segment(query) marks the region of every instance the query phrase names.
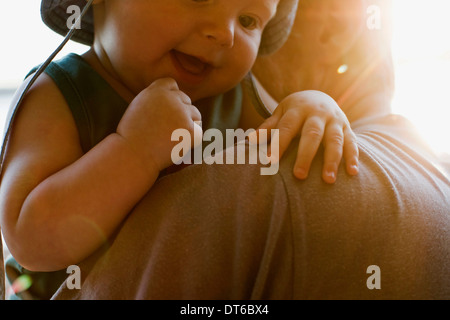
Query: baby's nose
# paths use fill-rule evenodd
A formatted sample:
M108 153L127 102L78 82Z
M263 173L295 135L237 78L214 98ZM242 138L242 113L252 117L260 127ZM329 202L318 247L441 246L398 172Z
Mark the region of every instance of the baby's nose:
M203 33L206 38L210 41L222 47L230 48L234 46L234 40L235 34L234 25L232 22L224 21L214 21L204 27Z

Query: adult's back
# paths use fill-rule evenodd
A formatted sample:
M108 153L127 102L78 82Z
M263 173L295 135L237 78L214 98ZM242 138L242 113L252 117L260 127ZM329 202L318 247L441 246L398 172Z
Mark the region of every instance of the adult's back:
M163 178L135 209L107 250L80 264L83 279L81 290L69 290L65 285L56 293L55 299L327 299L450 299L450 181L438 168L433 157L414 135L414 131L402 117L388 116L357 123L354 127L360 146L360 174L355 177L348 176L340 169L336 185L328 185L321 181L321 153L314 161L309 179L298 181L291 173L297 150L294 143L281 162L278 175L262 177L259 165L195 165ZM380 285L380 290L371 286Z

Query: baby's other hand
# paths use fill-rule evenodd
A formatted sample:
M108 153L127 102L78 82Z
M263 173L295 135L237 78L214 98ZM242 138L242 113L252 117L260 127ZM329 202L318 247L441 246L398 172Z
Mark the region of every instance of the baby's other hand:
M164 78L154 81L151 85L145 89L132 101L120 122L117 129L117 133L127 140L137 154L141 156L146 163L152 164L160 171L172 165L171 152L175 144L171 138L174 131L178 129L187 129L193 138L195 135L194 130L198 130L199 125L195 122L201 121L201 115L198 109L192 105L191 100L185 93L180 90L175 80L170 78Z
M292 94L285 98L275 110L272 116L267 119L258 129L279 129L279 160L293 139L300 133L300 139L297 157L294 167L294 175L299 179L306 179L313 159L316 154L321 143L324 145L324 163L322 177L325 182L332 183L336 182L338 168L343 156L346 163L346 171L351 175L356 175L358 171L358 163L359 153L356 138L344 113L332 98L324 93L319 91L308 90Z

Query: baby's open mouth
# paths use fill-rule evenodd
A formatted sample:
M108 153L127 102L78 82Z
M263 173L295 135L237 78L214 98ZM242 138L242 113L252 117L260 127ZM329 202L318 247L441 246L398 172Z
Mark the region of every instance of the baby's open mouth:
M201 75L203 74L211 68L211 65L203 61L198 58L178 51L174 50L173 49L172 54L179 66L185 70L186 71L194 75Z

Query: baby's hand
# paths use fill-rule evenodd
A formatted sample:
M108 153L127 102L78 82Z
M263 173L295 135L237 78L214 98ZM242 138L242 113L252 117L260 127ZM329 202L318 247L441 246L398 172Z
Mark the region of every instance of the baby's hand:
M358 172L358 160L359 154L355 136L345 115L334 100L323 92L309 90L295 93L290 95L281 102L274 112L258 129L279 129L279 157L280 159L294 137L300 134L300 140L297 158L294 168L294 175L300 179L305 179L308 175L311 163L322 141L324 145L324 165L322 173L323 180L328 183L335 183L338 168L343 155L345 160L347 173L355 176Z
M175 80L170 78L165 78L157 80L144 90L132 101L120 122L117 129L117 133L123 137L131 146L134 150L147 164L155 166L159 172L173 164L171 158L171 152L175 144L171 138L174 131L178 129L188 129L192 137L194 137L195 126L199 126L194 122L201 121L201 115L198 109L191 104L191 100L186 94L179 90L178 86Z

